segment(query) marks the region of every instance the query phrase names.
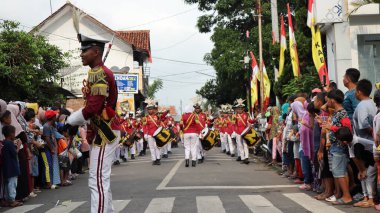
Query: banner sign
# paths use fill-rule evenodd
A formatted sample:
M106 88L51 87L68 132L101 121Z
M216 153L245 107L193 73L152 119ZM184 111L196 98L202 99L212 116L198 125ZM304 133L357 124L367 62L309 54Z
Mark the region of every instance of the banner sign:
M115 74L115 80L117 85L118 93L125 93L136 94L138 93L139 83L139 78L138 74Z

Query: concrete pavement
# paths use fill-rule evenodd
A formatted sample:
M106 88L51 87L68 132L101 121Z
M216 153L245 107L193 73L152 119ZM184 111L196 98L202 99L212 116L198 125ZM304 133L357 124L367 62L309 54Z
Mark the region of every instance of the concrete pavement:
M162 159L162 166L152 166L149 154L121 164L112 168L111 183L115 208L118 212L131 212L135 213L144 212L148 213L169 212L201 213L246 212L313 212L317 213L342 212L374 212L374 210L349 207L336 207L308 196L314 194L310 192L306 193L286 179L282 178L271 169L260 163L252 163L248 165L241 164L225 154L220 153L220 149L216 147L207 153L205 162L194 167L185 167L183 157L184 149L181 147L173 150L173 154L167 159ZM31 212L35 213L46 212L54 213L61 212L89 212L90 193L87 184L87 173L74 181L72 186L62 188L55 190L45 190L36 197L28 201L21 207L12 209L2 208L0 212Z

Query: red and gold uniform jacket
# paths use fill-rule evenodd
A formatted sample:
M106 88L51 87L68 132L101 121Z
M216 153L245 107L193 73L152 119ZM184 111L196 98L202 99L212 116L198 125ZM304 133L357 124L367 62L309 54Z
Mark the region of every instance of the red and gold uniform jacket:
M196 117L195 113L185 113L182 115L181 124L181 130L182 130L184 134L189 133L194 133L199 134L198 127L196 121Z
M197 126L197 130L198 132L196 133L201 133L202 130L208 125L207 116L205 113L201 112L199 114L195 113L196 118L195 118Z
M157 114L149 115L145 116L142 120L143 131L145 135L146 134L150 136L153 136L154 132L161 126L161 119L162 121L165 117L167 113L167 111L160 116L156 115Z
M87 81L84 81L84 86L82 90L85 101L85 106L82 111L83 116L85 120L91 119L92 127L93 128L88 128L87 140L91 143L95 137L95 144L100 145L107 143L112 142L116 139L111 130L121 130L120 124L121 120L117 117L115 112L117 99L118 96L116 82L112 71L101 63L96 67L88 71L88 77ZM104 134L99 134L100 130ZM102 120L102 123L98 122Z
M235 123L235 130L236 134L241 135L244 129L250 125L250 123L253 123L253 120L249 118L249 117L248 113L244 112L240 114L236 114L234 117Z
M226 123L225 133L229 134L230 136L235 130L235 122L233 118L234 117L228 117L225 119Z

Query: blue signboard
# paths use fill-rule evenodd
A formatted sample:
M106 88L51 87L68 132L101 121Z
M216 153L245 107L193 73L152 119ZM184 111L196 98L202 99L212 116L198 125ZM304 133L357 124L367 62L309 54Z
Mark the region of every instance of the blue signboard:
M118 93L134 93L134 94L138 93L139 85L139 78L138 74L114 74L118 90Z

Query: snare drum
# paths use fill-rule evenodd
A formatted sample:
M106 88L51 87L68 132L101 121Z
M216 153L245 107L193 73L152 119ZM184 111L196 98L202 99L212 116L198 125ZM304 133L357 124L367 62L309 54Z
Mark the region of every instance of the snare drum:
M162 147L172 140L172 135L169 130L162 127L158 127L158 129L154 132L153 137L155 138L157 147L161 148Z
M250 147L255 145L260 139L260 138L255 130L250 126L249 126L245 129L244 129L241 135L245 140L248 146L250 146Z
M204 129L203 129L201 133L203 137L202 137L200 141L201 141L202 146L204 150L208 151L209 150L215 145L218 140L219 133L213 130L206 128Z

